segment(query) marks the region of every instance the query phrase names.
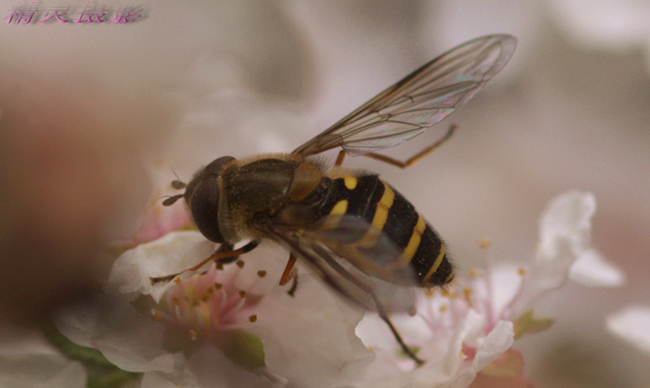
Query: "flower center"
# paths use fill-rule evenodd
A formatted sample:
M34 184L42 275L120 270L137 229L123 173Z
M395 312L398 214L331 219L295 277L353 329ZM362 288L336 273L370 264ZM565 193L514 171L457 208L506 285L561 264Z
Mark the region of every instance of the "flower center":
M230 266L225 270L218 269L214 263L205 273L197 274L177 282L175 286L167 291L157 308L152 309L151 313L154 319L167 321L177 327L184 328L188 333L188 337L192 340L196 340L200 337L210 337L221 331L237 327L247 322L253 322L257 321L257 315L252 313L253 306L261 299L261 295L256 295L251 292L255 282L243 287L239 284L243 282L237 280L244 265ZM261 279L265 275L258 272L257 277Z

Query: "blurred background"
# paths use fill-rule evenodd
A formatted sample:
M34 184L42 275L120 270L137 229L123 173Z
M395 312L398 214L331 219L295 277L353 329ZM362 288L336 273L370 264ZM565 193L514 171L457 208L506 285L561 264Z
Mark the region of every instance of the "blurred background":
M604 316L628 304L650 304L647 280L650 275L650 26L650 2L635 0L549 0L540 2L467 0L397 2L366 0L323 2L280 1L96 2L90 5L113 11L124 6L143 17L126 23L35 22L64 3L53 1L32 2L1 1L0 37L0 243L1 250L0 314L4 323L26 325L101 286L113 261L105 249L113 241L131 236L151 195L174 194L168 183L176 173L186 181L199 166L225 154L239 157L262 152L289 152L420 65L460 43L485 34L510 33L520 40L512 61L472 101L433 130L386 153L403 161L434 140L453 122L461 128L446 145L406 172L365 158L346 159L346 165L379 172L405 195L446 239L461 271L482 263L486 254L477 247L479 238L491 238L495 260L518 262L531 258L537 243L537 220L547 201L560 192L575 188L594 192L599 205L593 226L593 245L628 274L627 286L616 289L595 289L573 284L545 299L535 312L557 318L553 329L517 342L526 362L526 374L537 387L648 387L650 358L605 331ZM15 6L36 7L39 11L30 23L15 23ZM73 2L67 19L75 20L87 2Z

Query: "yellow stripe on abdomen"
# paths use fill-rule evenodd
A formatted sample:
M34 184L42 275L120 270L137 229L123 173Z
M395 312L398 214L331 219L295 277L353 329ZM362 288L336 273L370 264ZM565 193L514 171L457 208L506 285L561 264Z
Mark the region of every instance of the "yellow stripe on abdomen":
M337 202L330 212L329 214L332 215L342 215L346 213L348 205L348 200L342 200L338 202Z
M359 245L364 248L370 248L376 243L387 221L389 211L393 204L395 197L395 192L381 180L380 181L384 186L384 192L376 206L376 209L371 223L371 227L361 240L359 241Z
M417 250L420 244L422 235L426 227L426 224L423 218L418 214L418 221L412 232L411 237L404 251L401 259L407 263L411 261Z
M423 279L422 283L427 283L431 277L436 271L439 267L443 260L445 256L446 249L444 244L441 244L440 251L439 255L438 256L432 266L429 270L426 275Z
M358 181L356 177L352 176L346 176L342 179L344 179L344 183L345 187L349 190L353 190L356 188Z

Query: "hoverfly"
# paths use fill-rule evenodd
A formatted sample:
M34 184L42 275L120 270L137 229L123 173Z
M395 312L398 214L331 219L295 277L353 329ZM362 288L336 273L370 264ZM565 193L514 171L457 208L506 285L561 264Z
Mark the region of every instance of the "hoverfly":
M509 60L516 46L516 39L509 35L490 35L471 40L441 55L408 75L323 132L288 154L269 154L238 160L229 156L218 158L197 172L187 186L178 180L171 182L175 189L185 189L184 193L170 197L162 203L167 206L184 197L198 230L209 240L221 244L213 255L189 270L196 270L212 259L222 264L235 261L237 257L256 248L262 239L274 240L290 250L289 260L280 281L281 285L295 281L290 293L295 292L296 281L294 265L297 258L304 260L333 288L364 307L376 310L389 327L404 352L420 365L422 361L406 345L388 317L388 312L408 310L414 306L413 285L428 288L447 285L455 276L442 239L405 198L376 174L340 168L345 155L364 155L405 169L434 150L451 136L456 127L452 126L442 138L407 161L403 162L375 153L412 138L442 120L473 97ZM342 148L334 166L328 166L312 156L338 147ZM178 274L152 279L152 282L171 280ZM234 245L242 240L250 241L236 250Z

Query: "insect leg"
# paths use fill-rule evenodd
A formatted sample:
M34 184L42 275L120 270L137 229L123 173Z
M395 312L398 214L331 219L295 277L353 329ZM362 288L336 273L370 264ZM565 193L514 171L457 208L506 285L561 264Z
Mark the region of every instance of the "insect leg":
M297 289L298 281L298 277L297 268L294 267L297 257L292 253L291 253L287 264L283 273L279 284L282 286L286 285L289 281L293 280L292 284L290 288L287 292L290 296L294 297L295 292Z
M298 284L298 274L296 270L294 273L292 286L290 288L287 292L291 297L295 297L295 291L297 290Z
M287 264L285 268L281 277L279 285L282 286L286 285L286 284L293 279L297 272L294 268L297 258L293 253L291 253Z
M318 254L335 270L340 274L372 297L380 317L389 327L396 340L404 352L419 365L423 365L424 361L417 357L413 352L404 342L401 336L388 316L382 304L373 290L369 287L360 281L333 259L325 251Z
M226 252L221 252L217 251L209 257L198 264L190 268L184 270L178 273L160 277L151 277L150 280L152 284L167 281L171 281L176 277L188 271L196 271L208 262L213 260L219 262L223 259L228 258L246 253L251 251L259 245L259 241L253 240L239 249L233 250Z
M336 161L334 165L335 166L337 167L342 165L344 159L346 154L344 150L340 151Z
M234 250L234 245L229 243L222 243L219 248L215 251L215 254L218 253L230 252ZM224 257L220 259L218 259L214 260L218 263L223 264L229 264L235 261L239 258L239 254L234 256Z
M451 125L449 129L445 135L440 139L430 146L424 149L404 162L391 158L387 156L375 153L369 153L362 156L364 156L372 158L376 160L382 161L400 168L404 169L409 167L413 165L420 160L432 152L448 140L453 134L457 127L456 125ZM339 158L342 160L339 154Z
M388 317L383 306L374 292L371 287L364 283L344 268L326 252L323 248L317 245L313 245L312 248L318 257L322 258L329 266L341 276L367 294L371 295L380 316L387 324L403 351L420 366L425 362L418 358L411 349L407 347L400 335ZM338 291L344 295L348 295L337 283L322 265L322 261L319 261L315 256L304 249L295 241L285 234L277 230L268 224L265 232L277 240L285 243L288 247L310 263L319 270L325 281Z
M371 291L371 295L377 307L377 311L381 319L388 325L396 340L404 352L420 366L424 364L424 361L418 358L413 352L403 341L399 333L386 313L382 304L377 298L375 293Z

